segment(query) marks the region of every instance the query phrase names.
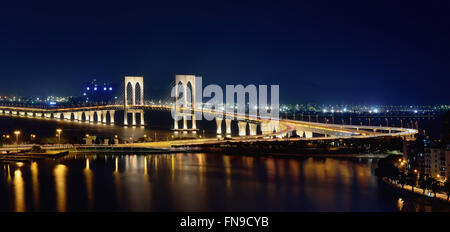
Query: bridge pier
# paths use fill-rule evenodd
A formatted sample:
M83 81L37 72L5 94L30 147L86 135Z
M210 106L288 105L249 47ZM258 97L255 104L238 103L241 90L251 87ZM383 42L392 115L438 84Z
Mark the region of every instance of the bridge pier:
M255 123L249 123L249 131L251 136L253 136L257 135L257 124Z
M144 105L144 82L142 76L125 76L124 81L124 119L124 124L125 126L129 124L128 119L128 113L132 113L132 120L131 125L135 126L137 125L136 118L136 113L140 113L141 117L141 121L140 121L139 125L144 125L143 109L136 109L135 107ZM128 96L128 90L131 90L131 94L132 95ZM130 110L129 106L133 106Z
M238 121L239 132L239 136L246 136L246 134L247 122L245 121Z
M124 125L129 125L128 118L128 113L131 113L132 115L132 121L131 125L134 126L141 125L145 125L144 118L144 114L143 110L132 110L134 111L129 110L131 111L126 111L124 114ZM140 114L140 121L138 124L136 117L137 114ZM113 121L113 114L111 118Z
M185 115L183 115L183 129L186 129L184 130L188 129L187 122L187 116Z
M231 119L225 119L226 129L226 134L231 134Z
M102 111L96 111L93 113L97 115L97 123L102 123Z
M89 121L93 123L94 121L94 115L95 111L88 111L89 117Z
M106 116L107 112L108 111L104 110L102 112L102 120L101 120L103 124L106 124L107 123Z
M114 124L116 122L114 120L115 110L111 110L109 111L110 117L110 124Z
M71 112L68 112L64 113L64 119L69 120L71 120Z
M178 120L176 119L174 119L174 130L178 130Z
M222 118L216 117L217 135L218 134L222 134Z
M132 125L136 125L136 113L132 112Z
M305 137L308 138L312 138L313 137L313 133L308 131L305 131Z

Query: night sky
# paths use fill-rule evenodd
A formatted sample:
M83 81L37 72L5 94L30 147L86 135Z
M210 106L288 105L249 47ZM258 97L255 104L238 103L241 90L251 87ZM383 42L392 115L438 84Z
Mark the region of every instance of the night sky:
M158 97L166 94L175 74L194 74L203 76L204 84L280 84L281 103L304 103L308 102L342 104L450 104L450 1L442 1L263 1L248 2L211 0L201 2L191 1L161 1L148 3L127 1L78 4L74 1L63 1L43 3L2 3L0 10L0 95L14 94L25 95L81 95L84 83L92 79L121 82L124 75L144 75L146 95Z

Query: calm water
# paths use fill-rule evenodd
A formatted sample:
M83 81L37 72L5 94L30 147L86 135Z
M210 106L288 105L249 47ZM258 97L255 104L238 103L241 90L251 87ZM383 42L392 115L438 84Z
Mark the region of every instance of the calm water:
M27 163L0 163L0 211L184 211L367 211L430 211L434 208L427 202L419 202L413 199L401 199L379 183L373 173L377 161L370 159L354 159L312 158L292 159L244 156L231 156L215 154L174 154L130 155L72 154L63 158Z
M367 159L302 158L296 159L244 156L231 156L215 154L169 154L137 155L72 154L59 159L26 163L6 162L0 163L0 211L193 211L385 211L438 211L443 209L424 200L405 198L393 193L391 189L379 183L374 174L377 160ZM63 128L63 138L73 143L79 142L86 133L106 137L116 134L123 138L133 137L138 138L146 134L151 137L156 134L160 141L172 134L170 130L171 120L167 113L154 112L146 115L147 127L128 128L107 125L74 123L41 119L30 119L6 116L0 116L0 133L10 134L17 129L22 130L21 141L25 141L28 134L35 133L41 138L54 137L56 128ZM209 128L206 133L214 136L215 122L199 124L199 128ZM238 126L232 125L235 132Z

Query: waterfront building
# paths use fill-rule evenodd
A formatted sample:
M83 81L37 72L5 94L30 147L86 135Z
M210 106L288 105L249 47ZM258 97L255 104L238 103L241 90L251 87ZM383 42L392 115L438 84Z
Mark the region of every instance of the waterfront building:
M424 158L425 164L425 174L428 175L437 180L444 181L446 180L446 159L445 150L438 144L433 142L429 142L431 143L426 144L425 149L425 160Z
M445 161L446 179L449 180L450 176L450 144L445 150Z

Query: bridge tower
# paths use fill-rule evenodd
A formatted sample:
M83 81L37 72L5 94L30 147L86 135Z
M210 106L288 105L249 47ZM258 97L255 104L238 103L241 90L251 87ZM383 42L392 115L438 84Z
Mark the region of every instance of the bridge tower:
M144 125L144 111L142 107L139 107L144 105L144 82L142 76L125 76L124 83L124 125ZM130 112L132 115L132 123L128 122L128 115ZM140 113L140 122L136 122L136 115Z
M177 104L175 104L174 130L184 130L185 131L190 130L197 131L195 114L194 110L196 106L196 75L176 75L175 80L175 92L176 100L180 101L182 109L179 109ZM182 129L179 128L178 124L178 120L181 116L183 119L183 125ZM187 122L188 118L192 120L192 128L188 128ZM179 93L181 87L182 97L178 99L180 92Z

